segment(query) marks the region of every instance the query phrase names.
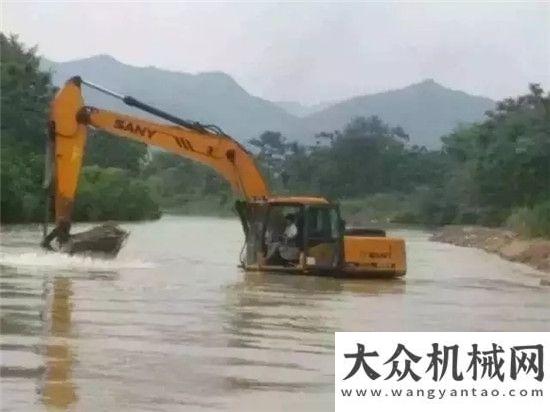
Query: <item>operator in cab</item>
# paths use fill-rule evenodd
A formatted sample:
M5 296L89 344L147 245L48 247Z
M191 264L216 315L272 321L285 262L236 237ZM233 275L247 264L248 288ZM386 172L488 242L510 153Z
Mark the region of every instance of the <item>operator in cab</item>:
M273 264L277 264L284 263L288 264L297 263L299 259L300 251L299 245L300 243L298 238L299 232L296 213L289 213L285 215L285 228L280 241L272 241L268 246L268 250L266 256L267 261Z
M284 232L284 240L288 241L291 240L295 240L298 234L298 229L296 225L296 215L293 213L289 213L285 216L286 226Z

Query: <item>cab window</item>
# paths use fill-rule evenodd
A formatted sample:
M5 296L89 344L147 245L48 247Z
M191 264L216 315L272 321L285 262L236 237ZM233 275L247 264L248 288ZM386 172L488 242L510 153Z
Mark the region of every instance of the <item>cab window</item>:
M308 209L307 218L307 222L308 238L313 239L334 240L339 237L339 220L337 212L334 208L321 207L312 207Z

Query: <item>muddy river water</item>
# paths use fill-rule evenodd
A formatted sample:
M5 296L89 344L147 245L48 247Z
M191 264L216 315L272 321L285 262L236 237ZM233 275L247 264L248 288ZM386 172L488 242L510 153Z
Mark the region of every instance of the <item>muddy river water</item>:
M419 230L395 230L389 234L406 237L409 273L404 279L363 281L269 274L246 274L236 267L243 240L238 220L165 216L161 221L122 225L131 231L130 239L116 260L109 261L44 253L36 246L40 236L39 225L2 228L1 273L1 409L29 411L64 409L89 411L256 410L333 410L333 355L334 331L550 331L550 287L539 285L542 274L524 265L508 262L482 251L427 241L430 233Z

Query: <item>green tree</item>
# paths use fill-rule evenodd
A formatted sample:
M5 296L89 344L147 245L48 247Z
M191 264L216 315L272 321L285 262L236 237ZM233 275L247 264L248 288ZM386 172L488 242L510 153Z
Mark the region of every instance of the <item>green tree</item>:
M530 93L516 98L509 98L497 103L495 110L487 112L487 119L480 123L458 131L443 138L444 144L443 151L449 156L449 166L453 171L453 176L463 174L462 185L457 188L469 194L468 203L460 205L460 209L476 207L479 218L478 223L501 225L514 207L534 207L538 204L550 199L550 95L546 94L539 85L533 84L530 88Z
M247 142L258 151L256 155L263 169L264 174L274 185L278 185L278 180L283 172L283 164L290 145L287 143L286 139L281 133L272 131L265 131L257 138L251 139Z
M86 151L84 161L84 165L97 165L103 167L112 167L124 169L130 171L135 175L139 173L148 155L148 148L144 143L136 142L123 138L112 136L105 132L94 130L89 133L86 145Z
M160 217L160 211L158 205L152 198L146 184L139 179L132 178L126 170L114 168L101 168L97 166L90 166L84 168L81 176L75 206L74 219L84 221L123 220L133 220L154 219Z
M197 212L203 214L227 214L232 204L231 200L232 195L230 186L224 179L211 169L194 161L166 152L153 152L151 160L146 165L142 173L142 177L151 190L153 198L165 209L177 213Z
M1 222L25 222L42 220L45 195L42 189L44 153L49 107L54 91L49 74L39 71L39 59L34 48L26 49L15 36L6 36L0 32L1 62L0 68L1 94L1 164L0 169L1 191ZM96 167L89 169L85 168L81 179L74 218L78 220L100 220L107 219L130 220L159 217L158 205L151 198L148 186L137 177L148 149L143 145L108 137L101 133L92 132L88 143L86 163L105 167L114 166L125 168L127 170L109 169L103 171Z
M39 71L39 62L35 48L27 49L19 42L16 36L7 36L0 32L0 41L1 59L0 66L1 110L0 114L1 134L1 218L2 222L11 222L35 220L39 218L42 204L41 183L42 178L44 141L46 135L48 103L53 94L49 74Z

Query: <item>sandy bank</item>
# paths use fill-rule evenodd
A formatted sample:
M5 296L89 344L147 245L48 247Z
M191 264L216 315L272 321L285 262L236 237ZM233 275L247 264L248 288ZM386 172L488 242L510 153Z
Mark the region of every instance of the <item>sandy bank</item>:
M445 226L433 234L430 240L454 244L460 246L481 248L488 252L495 253L508 260L527 264L539 270L550 273L550 240L544 239L521 239L518 234L511 231L503 229L479 227L475 226Z

